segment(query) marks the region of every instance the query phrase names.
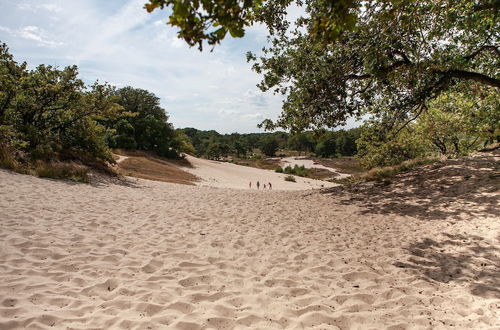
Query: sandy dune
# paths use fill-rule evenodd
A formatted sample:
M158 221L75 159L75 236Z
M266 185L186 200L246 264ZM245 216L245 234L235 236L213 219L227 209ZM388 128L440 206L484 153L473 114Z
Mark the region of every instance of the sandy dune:
M182 168L202 179L197 184L203 186L239 189L248 189L250 180L252 183L252 189L256 189L256 182L259 181L262 189L264 183L271 183L274 190L299 190L316 189L324 187L333 187L338 185L325 181L306 178L295 176L296 182L284 181L286 175L267 170L244 166L234 164L225 162L221 162L198 158L187 155L187 159L193 166L193 168Z
M357 192L342 188L296 192L265 192L180 185L136 179L123 183L76 184L33 177L0 170L0 329L360 329L498 329L500 300L500 217L498 211L498 159L430 168L422 183L404 176L405 184L385 189L377 196L374 186L359 186ZM456 173L443 181L447 173Z

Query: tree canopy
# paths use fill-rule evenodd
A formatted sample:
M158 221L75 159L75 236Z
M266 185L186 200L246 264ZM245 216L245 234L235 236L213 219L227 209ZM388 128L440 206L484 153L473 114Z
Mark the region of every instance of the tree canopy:
M259 87L264 91L271 91L285 95L282 116L275 123L267 120L261 125L268 129L282 128L299 131L309 128L334 127L345 123L348 118L368 115L382 118L385 126L398 130L426 111L429 101L456 88L471 88L472 84L490 87L497 93L500 86L500 31L499 16L500 2L496 0L388 0L347 0L327 1L319 0L297 1L286 0L268 1L198 1L152 0L146 6L149 10L171 6L173 10L169 23L181 29L179 35L191 45L200 44L206 39L211 45L220 42L235 23L239 30L233 36L242 37L241 29L255 22L265 23L269 30L269 46L265 48L262 55L248 54L248 60L255 61L254 70L264 77ZM293 25L287 21L287 8L291 5L303 6L304 14Z

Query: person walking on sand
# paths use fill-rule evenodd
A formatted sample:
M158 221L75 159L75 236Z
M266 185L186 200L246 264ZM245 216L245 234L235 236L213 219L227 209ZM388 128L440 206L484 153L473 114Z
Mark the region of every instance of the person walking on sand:
M269 186L269 190L272 190L272 185L269 181L268 186Z
M251 189L252 184L250 180L249 185L249 189Z
M256 184L257 188L258 190L260 186L260 185L259 181L258 180Z
M264 183L263 189L266 189L266 184Z

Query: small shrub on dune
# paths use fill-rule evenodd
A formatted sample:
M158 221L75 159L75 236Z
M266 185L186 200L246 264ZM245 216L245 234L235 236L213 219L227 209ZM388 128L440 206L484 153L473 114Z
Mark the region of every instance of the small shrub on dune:
M284 179L286 181L292 182L296 182L296 181L295 177L291 175L287 175Z
M279 173L283 173L283 168L281 167L279 167L275 169L275 172Z
M39 177L57 179L66 179L77 182L89 182L88 171L88 167L74 163L46 162L38 162L35 168L35 172Z

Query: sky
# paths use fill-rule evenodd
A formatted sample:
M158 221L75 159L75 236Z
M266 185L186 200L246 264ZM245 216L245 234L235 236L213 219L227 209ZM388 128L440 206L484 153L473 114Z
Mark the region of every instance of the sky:
M22 0L18 1L0 0L0 41L6 43L17 62L27 61L31 68L43 64L59 66L78 65L81 79L90 84L96 80L109 83L118 87L131 86L148 90L160 97L162 106L170 116L170 120L176 128L193 127L206 130L213 129L223 133L241 132L245 133L262 131L255 126L265 118L276 119L280 113L282 98L271 93L263 93L256 86L261 76L251 71L251 64L247 63L245 55L247 51L259 51L266 42L266 30L261 26L255 26L249 29L245 37L240 39L227 38L211 52L207 45L202 53L195 47L191 48L175 36L178 30L165 24L169 13L165 10L147 13L143 6L146 0Z
M129 86L145 89L157 95L175 128L193 127L204 130L215 130L221 133L240 133L263 132L256 125L267 118L274 120L280 115L283 96L260 92L256 86L262 77L251 70L251 63L246 62L246 51L259 52L266 43L267 30L261 24L249 27L244 38L227 38L213 50L207 45L202 53L195 47L191 48L182 40L177 38L177 29L166 24L169 12L165 9L149 13L143 8L145 0L0 0L0 42L6 43L17 62L26 61L31 69L40 64L59 66L78 65L81 79L90 84L96 81L109 83L117 87ZM288 19L292 22L304 12L298 7L289 7ZM360 125L351 120L346 127Z

